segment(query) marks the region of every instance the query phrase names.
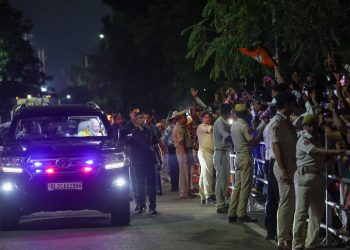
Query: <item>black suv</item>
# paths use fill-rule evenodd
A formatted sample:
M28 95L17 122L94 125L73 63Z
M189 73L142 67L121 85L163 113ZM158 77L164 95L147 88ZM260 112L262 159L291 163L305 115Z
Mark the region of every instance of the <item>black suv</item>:
M14 112L13 118L0 158L0 228L4 230L17 229L21 215L29 214L40 211L78 210L85 209L97 210L111 214L111 225L127 225L130 221L129 183L129 160L124 153L122 147L118 142L104 113L94 104L87 105L21 106Z

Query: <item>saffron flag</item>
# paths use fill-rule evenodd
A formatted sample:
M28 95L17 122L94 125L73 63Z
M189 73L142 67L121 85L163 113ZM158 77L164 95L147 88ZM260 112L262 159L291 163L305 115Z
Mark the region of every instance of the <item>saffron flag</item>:
M240 48L239 51L248 56L251 57L258 62L266 67L271 68L275 68L273 67L278 65L277 64L263 48L259 46L256 50L252 51L251 51L246 48Z

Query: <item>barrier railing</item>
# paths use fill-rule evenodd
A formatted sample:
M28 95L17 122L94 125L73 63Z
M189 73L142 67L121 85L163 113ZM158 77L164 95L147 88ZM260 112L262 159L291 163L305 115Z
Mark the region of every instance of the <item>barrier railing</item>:
M326 196L325 205L326 203L325 215L326 223L319 226L326 231L326 237L321 243L325 245L329 245L332 240L331 236L328 234L330 233L333 235L346 242L350 242L350 237L345 235L341 235L337 234L337 229L333 228L332 209L337 209L337 215L344 226L345 215L344 206L345 197L344 199L344 184L350 184L350 179L342 177L342 171L339 170L340 176L328 174L328 164L326 164L326 171L327 175L325 176L328 188L328 180L332 180L336 181L340 183L340 189L339 202L329 201L328 189L326 189ZM230 165L231 171L230 171L232 178L232 183L229 188L234 189L235 160L236 154L231 152L230 157ZM259 176L254 173L253 177L255 181L258 181L266 185L268 184L268 181L260 176ZM265 159L260 159L253 156L254 162L254 167L256 163L257 164L265 164ZM252 203L252 195L254 196L253 192L250 199L250 204L249 209L252 209L251 205ZM260 146L264 146L264 142L260 142Z

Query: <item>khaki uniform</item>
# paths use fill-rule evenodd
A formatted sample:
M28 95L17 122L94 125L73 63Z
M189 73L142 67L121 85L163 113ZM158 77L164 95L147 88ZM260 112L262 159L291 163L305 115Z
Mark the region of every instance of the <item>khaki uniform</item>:
M212 185L213 183L213 158L214 150L213 137L212 126L203 123L198 126L197 131L197 135L199 144L198 157L200 164L201 169L199 183L199 191L202 201L208 198L214 194Z
M277 114L271 119L270 136L271 143L279 143L281 150L283 160L291 177L293 177L296 170L296 147L297 137L295 129L288 117L277 111ZM274 168L274 173L278 183L279 195L279 201L277 215L277 229L278 245L284 245L286 241L290 239L289 235L292 230L293 218L295 207L295 194L294 185L288 185L281 181L282 171L278 165L277 161L275 161Z
M231 134L233 141L234 146L234 150L236 153L235 182L233 192L232 192L229 206L228 215L230 217L236 216L241 217L247 216L247 205L249 196L250 196L253 178L253 159L250 146L249 147L248 142L253 139L252 135L249 132L249 128L247 122L240 118L238 118L237 122L234 123L231 128Z
M173 132L173 136L174 144L176 149L176 153L179 165L179 189L180 197L186 198L189 196L191 179L191 165L189 165L188 153L186 147L186 134L187 132L185 126L179 125L181 124L177 123L174 128Z
M296 210L294 215L293 234L293 248L315 248L319 235L320 224L324 214L325 204L324 206L326 183L324 173L324 165L325 157L321 155L310 155L311 151L317 147L321 147L321 142L305 131L302 131L298 140L296 150L297 165L298 169L294 176L294 180L296 195ZM305 221L309 216L309 221L307 231L307 235L305 235L307 222Z
M215 122L213 126L214 150L214 167L216 171L216 178L215 193L217 201L217 207L218 209L222 208L226 206L226 197L229 183L230 169L230 157L229 155L232 148L232 140L230 134L230 125L220 116Z

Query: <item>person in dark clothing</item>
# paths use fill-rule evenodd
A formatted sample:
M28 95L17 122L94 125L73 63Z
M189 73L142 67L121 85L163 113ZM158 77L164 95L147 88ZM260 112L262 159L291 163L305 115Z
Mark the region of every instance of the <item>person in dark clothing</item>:
M137 198L138 212L143 214L143 211L146 207L146 182L147 184L147 193L149 197L149 210L150 214L157 214L156 205L156 166L157 162L156 151L159 146L159 140L154 132L150 129L145 126L144 114L140 112L135 114L135 118L134 123L136 126L132 131L131 141L130 139L131 152L136 179L137 192L138 194Z
M127 144L125 149L127 154L130 155L131 162L130 163L130 170L131 190L132 196L131 201L133 198L136 202L137 200L137 199L138 193L137 195L136 179L135 172L133 164L133 160L128 143ZM123 126L123 130L127 131L127 133L131 133L132 130L136 127L135 122L135 114L141 111L136 107L132 107L130 110L129 117L130 115L130 120ZM139 209L138 205L135 206L135 211L138 211Z

